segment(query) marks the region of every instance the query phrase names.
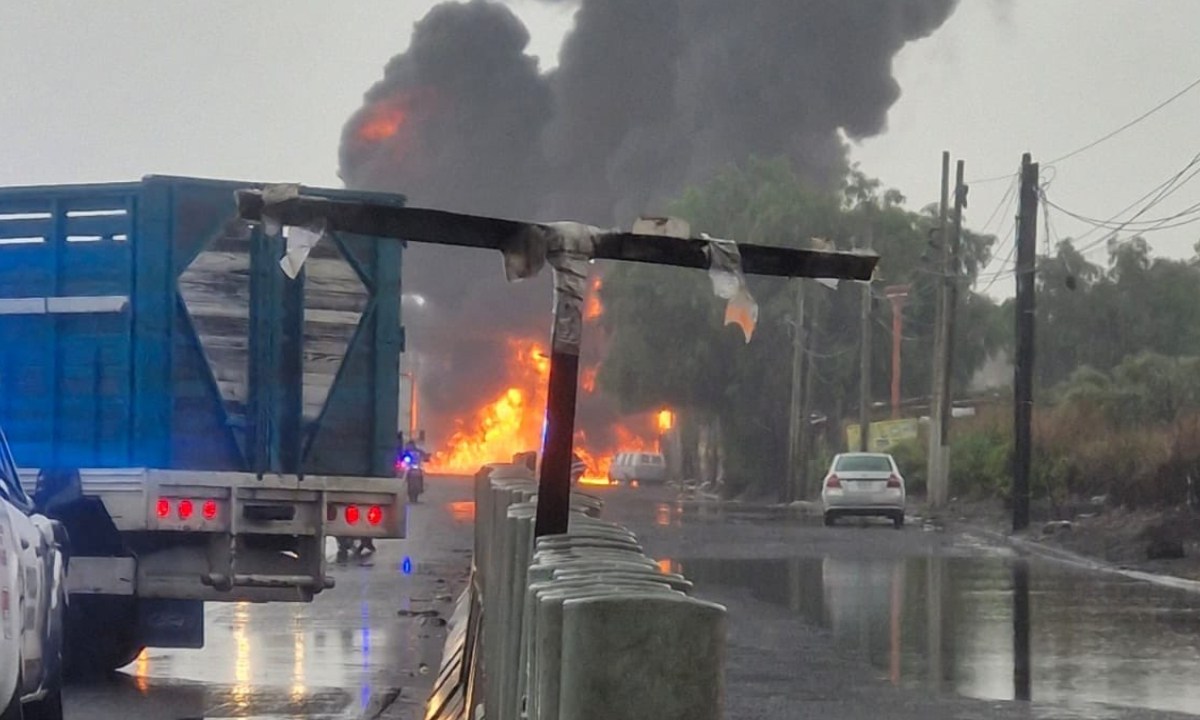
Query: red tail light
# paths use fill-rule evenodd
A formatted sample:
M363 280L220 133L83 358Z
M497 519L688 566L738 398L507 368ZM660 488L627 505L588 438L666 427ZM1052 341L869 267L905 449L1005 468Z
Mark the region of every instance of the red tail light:
M889 478L887 482L887 487L890 488L897 489L901 488L901 479L897 476L893 474Z
M327 505L327 521L331 522L337 520L337 506L333 505Z
M840 488L842 487L840 479L835 475L830 475L826 480L826 488Z
M202 506L202 514L205 520L210 521L215 519L218 511L217 504L213 499L205 500Z
M185 520L189 519L193 515L194 509L194 505L192 501L188 499L181 499L177 506L177 512L180 519Z
M156 511L158 518L165 519L169 517L171 509L170 501L164 498L160 498L157 502Z
M367 512L367 521L370 525L375 526L381 523L383 516L383 512L381 506L371 506Z
M360 519L360 510L357 505L349 505L345 507L344 515L345 519L348 524L353 525L357 524Z

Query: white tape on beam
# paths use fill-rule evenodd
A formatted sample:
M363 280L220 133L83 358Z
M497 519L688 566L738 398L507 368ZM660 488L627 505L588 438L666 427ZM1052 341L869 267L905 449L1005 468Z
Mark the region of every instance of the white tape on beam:
M89 314L122 313L128 309L130 302L129 296L78 296L7 298L0 299L0 315Z

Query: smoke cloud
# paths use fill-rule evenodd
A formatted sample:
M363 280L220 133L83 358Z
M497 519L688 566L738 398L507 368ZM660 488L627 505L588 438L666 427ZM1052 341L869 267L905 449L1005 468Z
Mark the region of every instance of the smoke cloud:
M856 140L881 133L901 90L892 74L893 59L906 43L932 34L952 14L956 0L544 0L576 6L575 25L561 47L558 67L545 73L527 50L529 31L505 5L487 0L442 3L414 26L410 48L389 62L382 77L344 128L340 153L341 175L349 188L403 192L414 205L506 217L627 225L639 214L660 212L664 202L723 166L752 156L788 156L800 175L831 187L844 175L848 158L843 135ZM438 364L455 362L454 374L425 376L426 407L456 414L491 388L450 384L449 377L487 379L505 334L545 333L549 328L550 287L546 277L518 286L504 284L497 255L414 244L406 255L405 288L426 297L438 320L407 314L410 346Z

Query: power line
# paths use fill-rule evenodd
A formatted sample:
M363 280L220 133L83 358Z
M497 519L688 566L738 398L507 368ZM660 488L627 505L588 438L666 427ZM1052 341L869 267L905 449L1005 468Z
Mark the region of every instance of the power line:
M1109 236L1102 237L1078 251L1085 255L1099 245L1107 241L1110 236L1115 236L1131 223L1175 192L1197 175L1200 170L1195 171L1182 181L1178 180L1187 172L1200 163L1200 154L1196 154L1188 164L1162 186L1158 193L1137 212L1126 221L1112 231Z
M1200 78L1197 78L1182 89L1132 120L1110 132L1084 145L1044 163L1043 167L1066 160L1089 150L1147 119L1200 85ZM979 184L998 181L1010 177L1006 174L981 179L969 180L969 184Z

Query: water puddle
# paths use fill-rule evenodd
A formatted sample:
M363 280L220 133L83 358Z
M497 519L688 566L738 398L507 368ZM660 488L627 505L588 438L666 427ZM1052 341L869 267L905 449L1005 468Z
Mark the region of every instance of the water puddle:
M1200 713L1200 596L1119 577L1072 569L1058 564L1018 561L1000 557L912 557L899 559L680 560L669 564L703 587L717 585L747 588L760 600L788 608L808 622L828 628L836 642L857 650L895 684L990 700L1029 699L1098 716L1095 704Z

